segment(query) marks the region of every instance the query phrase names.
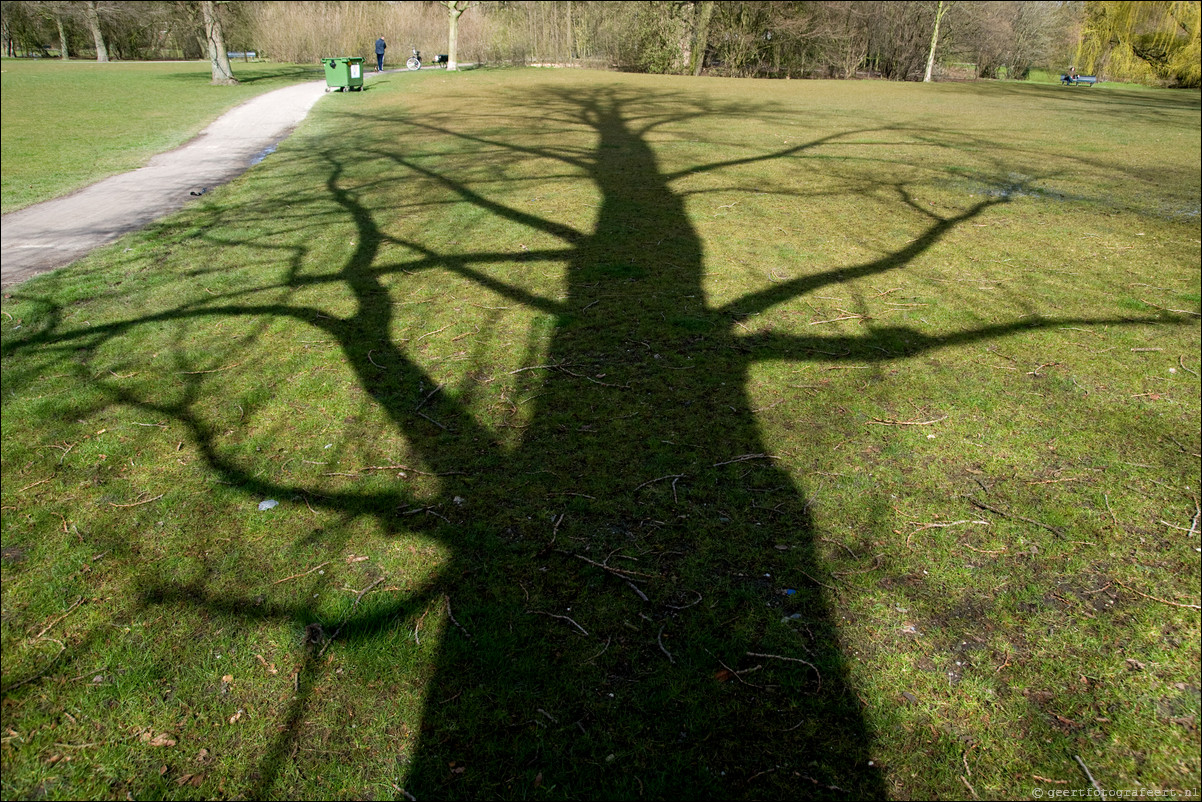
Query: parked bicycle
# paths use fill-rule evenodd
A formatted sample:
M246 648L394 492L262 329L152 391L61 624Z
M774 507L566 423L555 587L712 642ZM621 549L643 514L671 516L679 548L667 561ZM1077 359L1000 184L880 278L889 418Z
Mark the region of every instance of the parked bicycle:
M406 65L409 70L420 70L422 66L422 59L419 51L414 47L412 51L413 55L406 61Z

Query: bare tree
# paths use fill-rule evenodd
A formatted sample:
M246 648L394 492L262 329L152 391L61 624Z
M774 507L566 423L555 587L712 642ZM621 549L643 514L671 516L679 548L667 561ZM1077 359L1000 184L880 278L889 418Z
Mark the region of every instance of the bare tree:
M458 69L457 55L458 51L458 26L460 18L466 10L478 4L477 0L442 0L442 4L448 11L448 56L447 69L452 71Z
M233 76L227 53L222 23L214 0L200 0L199 6L202 18L204 35L211 67L212 78L211 83L215 85L230 85L238 83L237 79Z
M96 51L96 61L101 62L108 62L109 58L103 33L100 24L98 4L97 0L87 0L84 4L84 18L88 28L92 35Z
M932 82L932 75L939 38L939 31L941 22L950 4L943 1L945 0L939 0L936 11L934 25L928 57L923 82Z

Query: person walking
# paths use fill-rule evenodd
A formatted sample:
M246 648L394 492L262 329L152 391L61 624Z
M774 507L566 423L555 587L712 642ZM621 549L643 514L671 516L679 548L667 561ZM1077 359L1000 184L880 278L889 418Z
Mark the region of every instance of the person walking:
M384 56L387 46L383 37L381 36L375 43L375 52L377 60L377 72L382 72Z

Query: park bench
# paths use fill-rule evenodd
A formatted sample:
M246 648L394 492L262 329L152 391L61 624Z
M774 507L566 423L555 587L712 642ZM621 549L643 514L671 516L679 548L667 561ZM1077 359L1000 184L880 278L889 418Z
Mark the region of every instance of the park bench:
M1095 76L1074 76L1063 74L1060 78L1063 85L1078 85L1083 84L1091 87L1100 80Z

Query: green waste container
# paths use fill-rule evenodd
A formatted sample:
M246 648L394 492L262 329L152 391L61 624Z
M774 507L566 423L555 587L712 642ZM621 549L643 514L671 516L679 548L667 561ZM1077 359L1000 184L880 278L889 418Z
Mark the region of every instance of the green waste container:
M344 91L357 90L362 91L363 85L363 57L332 57L322 59L325 70L327 85L326 91L333 89Z

